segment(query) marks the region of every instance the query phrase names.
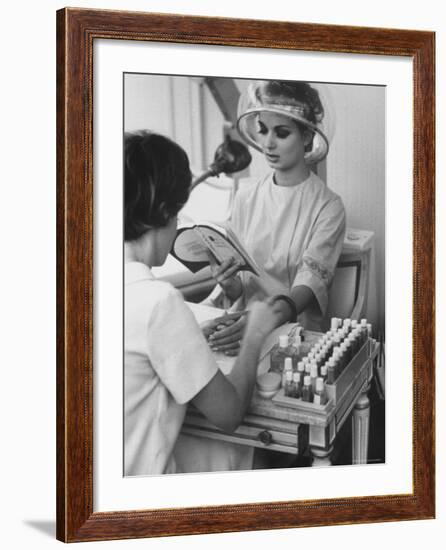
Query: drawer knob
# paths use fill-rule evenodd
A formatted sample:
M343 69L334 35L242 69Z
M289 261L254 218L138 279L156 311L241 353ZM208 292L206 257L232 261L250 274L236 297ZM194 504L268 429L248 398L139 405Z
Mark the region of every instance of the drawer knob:
M266 446L270 445L271 444L273 439L272 435L268 430L264 430L258 434L258 439Z

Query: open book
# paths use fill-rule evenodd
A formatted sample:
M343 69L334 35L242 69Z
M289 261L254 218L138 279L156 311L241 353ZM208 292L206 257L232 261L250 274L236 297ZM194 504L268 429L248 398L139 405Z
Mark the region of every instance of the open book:
M230 228L226 228L210 223L187 224L178 229L177 234L172 247L171 254L191 271L195 273L200 270L209 265L208 252L211 253L219 264L232 257L241 264L240 270L245 270L250 271L256 275L259 275L259 269Z

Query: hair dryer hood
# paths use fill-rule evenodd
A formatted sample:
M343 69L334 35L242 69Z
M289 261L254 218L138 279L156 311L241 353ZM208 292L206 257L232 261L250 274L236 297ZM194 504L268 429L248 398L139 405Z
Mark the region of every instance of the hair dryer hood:
M230 174L241 171L249 165L252 159L251 155L247 147L242 143L233 139L228 135L227 135L224 142L218 147L215 153L213 162L210 167L217 174L223 173Z
M231 174L242 170L249 166L252 159L251 155L246 145L241 142L232 139L229 134L225 136L225 140L217 149L214 156L214 159L208 170L196 178L191 185L191 189L206 179L210 176L217 176L222 173Z

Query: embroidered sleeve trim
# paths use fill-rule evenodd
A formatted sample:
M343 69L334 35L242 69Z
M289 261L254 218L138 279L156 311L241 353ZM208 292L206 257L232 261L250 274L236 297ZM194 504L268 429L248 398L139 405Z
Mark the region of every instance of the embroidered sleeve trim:
M328 286L331 284L334 274L330 270L326 269L323 265L312 258L306 255L299 263L297 271L298 273L302 271L310 271L314 274L320 279Z

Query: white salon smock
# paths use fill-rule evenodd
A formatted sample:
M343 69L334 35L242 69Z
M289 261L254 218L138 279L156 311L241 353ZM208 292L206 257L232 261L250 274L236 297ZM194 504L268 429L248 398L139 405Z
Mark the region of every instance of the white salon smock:
M218 368L213 356L193 315L185 303L180 292L168 283L156 280L147 266L138 262L125 263L125 295L124 306L125 314L124 337L125 355L124 378L124 470L126 476L172 473L177 470L174 455L174 448L183 423L187 403L192 399L206 386L216 373Z
M346 226L345 210L341 198L326 186L316 174L310 171L310 176L300 184L288 187L275 185L272 173L255 184L245 187L241 185L235 197L230 226L260 268L261 280L247 271L240 272L244 291L238 307L244 308L252 299L264 299L267 295L288 294L294 286L304 285L310 288L316 298L298 318L305 328L312 330L320 330L320 325L328 303L328 292L343 245Z

